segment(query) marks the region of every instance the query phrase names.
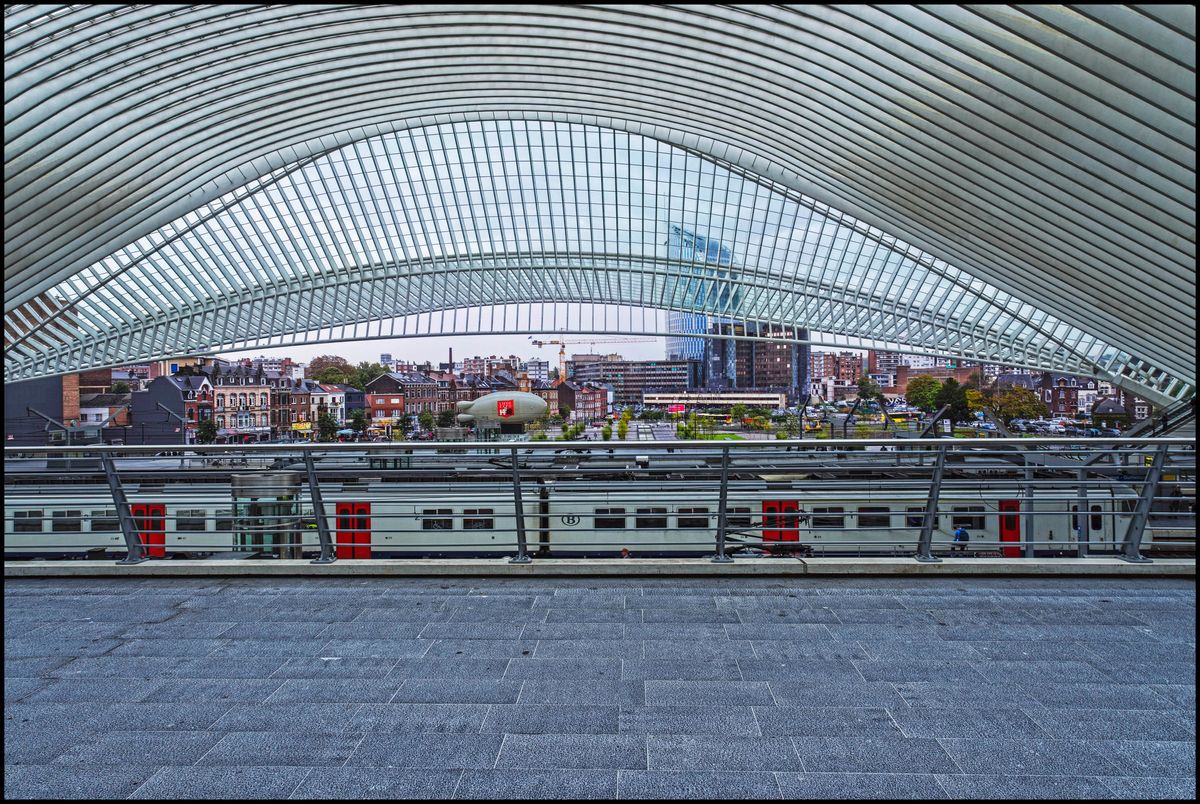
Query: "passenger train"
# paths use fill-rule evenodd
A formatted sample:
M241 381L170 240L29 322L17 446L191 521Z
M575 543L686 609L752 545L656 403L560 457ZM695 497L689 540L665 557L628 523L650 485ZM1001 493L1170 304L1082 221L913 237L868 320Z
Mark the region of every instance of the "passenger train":
M714 500L699 500L683 481L559 479L529 483L522 502L529 553L550 556L678 556L714 554L718 507ZM486 556L512 555L516 548L516 522L512 489L496 482L459 485L367 479L328 486L322 497L338 558ZM927 490L837 491L837 486L776 474L730 483L727 506L727 549L731 552L763 551L773 555L912 555L922 528ZM1077 488L1066 482L1039 485L1031 504L1014 481L1000 480L991 485L945 483L939 500L932 545L935 551L948 552L955 528L966 527L971 535L966 550L986 555L1020 556L1025 551L1017 544L1031 521L1038 555L1075 554L1081 526L1092 552L1116 551L1131 518L1131 490L1113 486L1102 498L1092 490L1082 524L1077 518ZM227 483L209 487L166 484L143 485L129 492L131 514L151 557L202 557L223 553L248 553L297 558L319 553L318 533L310 502L265 503L233 501ZM117 514L101 486L91 504L79 493L9 489L4 503L4 557L122 557L126 547ZM1151 547L1152 535L1148 529L1143 545Z

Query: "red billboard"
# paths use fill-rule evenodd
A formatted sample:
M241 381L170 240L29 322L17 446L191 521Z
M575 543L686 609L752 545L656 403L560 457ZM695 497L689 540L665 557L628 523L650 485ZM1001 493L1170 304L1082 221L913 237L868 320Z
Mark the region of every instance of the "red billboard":
M514 415L514 399L502 399L497 401L497 415L501 418L508 418Z
M681 413L685 412L685 404L673 404L668 406L667 411L670 413Z

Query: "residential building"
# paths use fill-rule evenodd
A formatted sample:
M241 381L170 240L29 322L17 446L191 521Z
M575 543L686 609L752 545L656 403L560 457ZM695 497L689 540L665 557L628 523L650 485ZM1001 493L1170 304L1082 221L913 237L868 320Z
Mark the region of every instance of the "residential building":
M833 378L854 384L864 372L864 361L862 356L853 352L845 351L839 353L813 351L810 358L810 377L812 381L828 378Z
M403 412L416 416L423 412L438 413L438 386L436 381L426 374L418 372L388 372L370 381L365 388L368 395L379 394L403 397Z
M550 364L548 360L533 358L526 361L524 367L531 381L548 381Z
M567 372L577 383L608 384L614 388L616 406L623 407L641 404L643 391L683 391L689 388L695 361L683 360L669 361L663 360L632 361L623 359L618 355L611 355L601 360L571 361L567 365Z
M379 393L365 393L366 412L373 426L385 427L399 424L401 419L405 414L405 401L402 393L394 391Z
M1097 383L1095 379L1050 372L1042 374L1041 381L1037 390L1042 400L1048 407L1052 415L1073 417L1081 412L1079 394L1081 390L1095 392Z
M338 385L344 396L344 414L347 421L350 419L355 411L365 411L367 407L365 392L361 390L348 385Z
M547 404L547 411L546 415L551 416L559 415L559 388L557 383L543 382L534 382L531 392L545 400Z
M272 432L271 417L272 410L271 395L272 388L267 375L263 370L245 366L218 365L210 366L211 370L205 375L212 385L214 397L213 413L218 430L218 439L226 442L261 440L269 438ZM192 371L200 371L193 367Z
M106 424L106 426L128 426L131 422L131 394L102 393L85 396L81 396L79 400L79 419L80 423ZM211 414L211 405L208 410Z
M200 422L216 415L214 404L215 385L203 374L182 373L171 376L160 375L148 383L146 390L131 393L131 418L140 428L143 443L179 444L196 442L196 428ZM218 419L218 437L222 427Z

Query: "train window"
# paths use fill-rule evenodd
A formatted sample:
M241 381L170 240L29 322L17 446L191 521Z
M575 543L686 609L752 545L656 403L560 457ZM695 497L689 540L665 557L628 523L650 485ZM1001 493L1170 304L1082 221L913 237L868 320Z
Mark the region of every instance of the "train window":
M494 510L490 508L483 508L481 509L464 509L463 529L468 530L472 529L489 530L494 529L494 520L493 516Z
M176 515L176 531L206 531L206 513L205 509L180 509Z
M1016 530L1018 526L1018 515L1014 512L1006 512L1001 515L1002 519L1002 526L1005 530L1010 531Z
M41 532L43 528L43 512L39 510L14 511L14 532Z
M857 511L857 523L859 528L890 528L891 524L890 509L886 507L859 507Z
M748 507L731 507L727 509L727 527L732 528L748 528L752 527L751 509Z
M94 510L91 514L91 532L114 532L120 530L120 523L117 511L114 509L106 509L102 510Z
M841 507L813 507L812 524L813 528L844 528L844 509Z
M681 528L709 528L709 519L708 514L710 510L706 507L701 507L697 508L679 508L678 525Z
M447 509L423 509L422 530L451 530L453 527L453 518L452 520L453 509L445 508Z
M595 527L598 529L618 529L622 530L626 528L625 508L599 508L595 510Z
M232 532L234 529L234 521L232 517L233 513L231 509L221 509L216 511L215 529L219 532Z
M1101 513L1102 509L1100 505L1092 505L1090 509L1091 513L1090 521L1090 526L1092 530L1098 531L1102 529L1102 517Z
M67 510L65 511L53 511L52 516L52 531L57 532L82 532L82 512L78 510Z
M960 527L964 527L968 529L981 530L985 529L985 520L982 514L986 509L982 506L961 506L952 508L952 527L956 529Z
M919 528L923 527L925 511L925 507L906 507L905 527L910 528Z
M667 514L668 509L664 507L650 507L646 508L638 508L635 523L636 528L641 529L665 529L668 527Z

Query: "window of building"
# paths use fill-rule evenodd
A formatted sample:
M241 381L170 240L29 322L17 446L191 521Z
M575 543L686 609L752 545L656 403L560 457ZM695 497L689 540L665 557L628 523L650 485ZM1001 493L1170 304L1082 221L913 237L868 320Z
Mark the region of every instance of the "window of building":
M225 394L218 394L216 397L216 407L219 409L224 409L225 405Z
M205 519L206 513L205 509L180 509L176 515L176 530L181 531L206 531Z
M437 509L423 509L422 530L451 530L453 527L453 509L445 508Z
M890 528L891 524L890 509L886 507L859 507L857 511L857 523L859 528Z
M120 521L118 516L118 512L114 509L103 509L91 511L91 532L114 532L120 530Z
M709 527L709 519L708 514L710 510L706 507L697 507L695 508L680 508L678 511L678 524L680 528L705 528Z
M959 527L964 527L970 529L983 530L985 526L985 520L982 514L986 509L982 506L961 506L952 508L952 527L956 529Z
M52 531L57 532L82 532L82 512L79 510L64 510L52 512Z
M494 529L494 520L493 516L494 510L490 508L482 508L480 509L464 509L463 514L464 518L463 523L463 530L470 530L475 529L484 530L490 530Z
M812 519L813 527L817 529L824 528L844 528L844 509L841 507L814 507Z
M23 510L14 512L14 532L41 532L43 528L43 510Z
M637 509L637 515L635 519L635 526L639 529L665 529L668 527L667 516L668 509L664 507L648 507Z
M264 413L265 414L261 414L261 426L269 426L269 421L268 414Z
M626 525L625 508L597 508L595 511L595 528L600 529L625 529Z

